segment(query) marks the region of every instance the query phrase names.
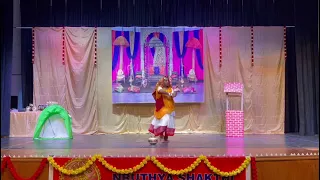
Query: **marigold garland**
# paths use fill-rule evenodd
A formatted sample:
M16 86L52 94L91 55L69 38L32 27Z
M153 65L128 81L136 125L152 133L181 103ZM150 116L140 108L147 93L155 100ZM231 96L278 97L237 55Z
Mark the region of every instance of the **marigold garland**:
M148 162L150 160L150 156L145 157L145 159L144 159L137 165L132 168L124 169L118 169L115 167L114 167L111 165L106 161L104 159L101 155L98 155L98 161L102 163L106 168L115 173L122 174L131 174L139 170L145 166Z
M143 159L139 164L131 168L125 169L119 169L113 166L106 161L104 159L101 155L94 155L93 157L89 158L85 165L74 170L65 169L65 168L61 166L56 163L53 157L49 157L47 158L49 162L55 169L64 174L69 175L77 175L82 173L85 171L97 160L109 170L115 173L120 174L131 174L136 172L145 166L148 162L148 161L152 161L158 168L167 173L173 175L179 175L186 174L191 172L203 161L210 170L214 173L220 176L226 177L235 176L238 174L240 174L243 170L247 168L251 161L251 157L246 157L246 158L242 164L236 169L232 171L226 172L222 171L217 168L213 166L206 156L202 155L201 155L189 166L183 169L179 170L173 170L164 166L157 158L153 156L153 157L148 156Z

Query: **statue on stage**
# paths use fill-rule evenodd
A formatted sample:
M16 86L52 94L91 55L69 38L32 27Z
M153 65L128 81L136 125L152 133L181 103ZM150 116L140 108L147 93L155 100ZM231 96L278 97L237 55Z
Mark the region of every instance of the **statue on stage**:
M160 136L160 140L168 141L168 136L173 136L175 131L175 118L174 120L175 114L175 108L174 97L178 96L177 95L177 92L173 90L171 83L169 78L165 76L159 80L152 95L155 101L154 119L153 119L151 124L149 130L154 136Z

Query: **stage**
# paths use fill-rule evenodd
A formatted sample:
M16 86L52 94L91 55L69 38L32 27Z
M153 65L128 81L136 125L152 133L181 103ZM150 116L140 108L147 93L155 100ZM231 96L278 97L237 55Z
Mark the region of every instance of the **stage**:
M10 156L12 163L20 177L27 178L33 176L39 167L41 161L49 156L60 158L80 158L85 162L87 158L100 154L106 158L114 164L120 165L123 160L134 161L135 158L143 158L147 156L154 156L162 159L162 161L179 161L193 159L202 155L209 157L216 157L228 160L228 157L233 158L247 156L255 157L257 173L258 179L289 179L291 180L304 178L310 180L315 180L319 178L319 147L319 141L318 136L309 137L292 134L278 135L247 135L243 138L228 138L221 134L178 134L173 137L169 138L169 142L158 142L158 144L153 146L148 143L149 134L136 134L114 135L109 134L107 135L76 135L73 140L37 140L35 141L31 138L1 138L1 156L6 157ZM44 168L38 179L48 179L52 174L47 163ZM12 173L7 169L2 174L2 179L13 179Z
M31 138L5 138L1 139L1 155L20 157L37 157L53 155L56 156L87 156L99 153L105 156L137 156L139 157L148 155L153 156L198 156L201 154L209 156L256 156L260 157L275 156L289 156L293 154L305 155L309 154L316 155L319 151L319 141L318 136L309 137L291 134L279 135L247 135L243 138L228 138L221 134L179 134L169 138L169 143L159 142L157 145L153 146L148 143L148 139L151 135L141 134L136 134L114 135L109 134L107 135L76 135L73 140L34 140Z

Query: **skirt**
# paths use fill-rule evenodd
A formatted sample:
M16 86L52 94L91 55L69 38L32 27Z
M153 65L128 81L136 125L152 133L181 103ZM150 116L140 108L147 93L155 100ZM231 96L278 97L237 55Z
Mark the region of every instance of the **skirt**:
M173 136L175 132L175 112L170 113L172 114L167 114L163 116L160 120L155 118L153 119L149 129L149 132L155 135L156 136L162 135L163 136Z

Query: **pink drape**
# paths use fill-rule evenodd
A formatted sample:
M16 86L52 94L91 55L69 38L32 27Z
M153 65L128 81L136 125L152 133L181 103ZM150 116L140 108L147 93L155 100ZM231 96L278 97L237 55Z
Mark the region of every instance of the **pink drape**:
M123 47L123 69L122 69L126 78L130 75L130 59L127 52L127 47ZM141 70L141 60L140 49L140 45L139 43L138 47L131 46L138 49L137 55L133 61L134 68L134 72L136 72ZM120 59L120 46L118 46L119 48L119 53L117 57L117 63L113 71L112 72L112 80L113 82L116 80L118 69L119 71ZM116 31L112 31L112 41L111 43L113 44L116 38ZM112 45L112 58L114 57L114 52L115 54L114 48L115 50L115 45ZM129 43L133 43L135 42L131 42Z
M133 61L134 70L134 74L139 71L141 71L141 52L140 37L136 36L136 33L132 33L134 34L134 38L131 38L130 41L130 54L132 55L133 52L136 48L137 50L136 55L134 59L132 59ZM135 42L136 38L138 40L138 44L139 45L135 46ZM128 56L127 50L125 50L126 55ZM130 34L133 32L129 32L129 37L130 39ZM130 57L129 59L129 66L130 64ZM140 33L139 31L138 35Z
M172 59L173 63L173 72L176 72L179 76L181 72L181 57L180 59L177 53L177 48L180 48L180 47L176 47L174 36L172 36L172 49L173 47L172 51L173 57ZM179 44L183 43L185 42L181 42L185 38L183 38L185 32L186 34L186 31L182 31L184 32L182 33L179 32L179 37L182 36L182 38L178 38L180 39ZM182 50L182 47L180 50L181 54L183 49Z
M153 64L154 59L152 55L151 49L147 47L145 48L146 58L148 59L145 59L146 64L145 65L147 69L148 75L154 75L154 71Z
M119 64L118 62L114 69L112 69L112 81L113 83L116 79L117 71L119 68ZM116 34L115 36L115 31L112 31L112 35L111 42L108 42L112 44L113 44ZM116 46L112 45L112 57L111 55L112 61L114 61L113 56L114 58L114 53L115 47ZM117 61L119 61L119 57L118 56ZM110 68L112 68L111 66Z
M134 72L142 71L141 70L141 49L140 42L138 46L139 47L135 47L133 48L138 48L136 57L134 58L136 59L133 59Z
M198 62L199 62L197 55L195 53L195 60L196 62L195 71L197 75L198 80L204 80L204 65L205 66L204 62L203 49L204 51L203 36L203 29L200 29L199 32L199 40L202 47L202 48L198 49L200 50L200 54L202 66L203 68L201 68Z
M184 58L184 69L185 75L188 75L190 69L192 69L192 54L193 48L187 48L187 50L186 54ZM198 63L198 58L195 51L194 61L195 59L195 72L198 80L203 80L203 69L201 69ZM203 64L203 32L204 31L200 30L199 35L199 40L202 47L200 50L201 54L201 60ZM194 31L190 31L188 40L189 40L194 37Z
M124 73L125 77L129 77L127 76L130 75L130 70L129 66L130 64L130 60L126 52L126 47L121 47L124 49L123 50L123 69L122 69ZM113 71L112 72L112 81L115 81L117 76L117 73L120 67L120 52L121 54L120 48L122 48L119 46L118 45L119 49L117 59L116 58L117 63ZM112 42L110 43L114 44L112 43L116 40L115 31L112 31ZM112 59L114 57L114 53L115 45L112 45Z

